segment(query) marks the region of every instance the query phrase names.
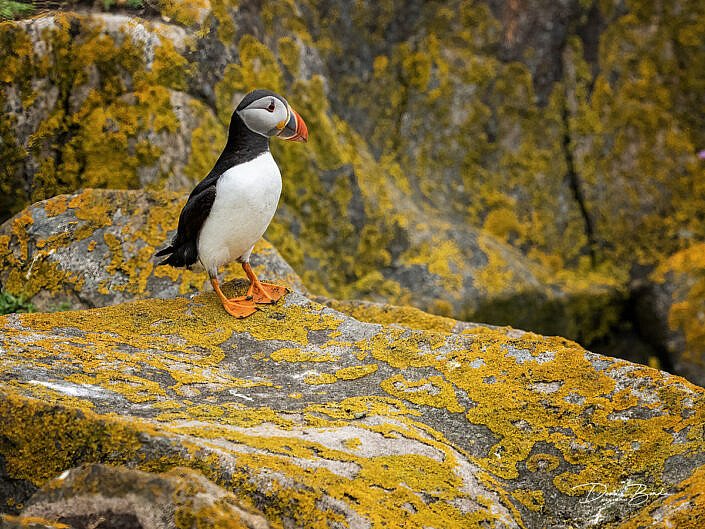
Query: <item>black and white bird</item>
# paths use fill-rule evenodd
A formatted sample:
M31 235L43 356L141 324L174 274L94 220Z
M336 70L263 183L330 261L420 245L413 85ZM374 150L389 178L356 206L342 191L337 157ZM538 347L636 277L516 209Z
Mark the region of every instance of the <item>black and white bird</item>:
M251 269L249 261L253 246L264 233L275 214L282 187L281 173L269 150L270 137L274 136L291 141L306 142L308 138L307 127L302 119L281 96L269 90L258 89L246 94L231 116L227 144L210 172L192 191L180 215L177 232L170 246L158 252L157 256L170 255L159 264L188 267L199 260L207 271L212 285L227 312L236 317L243 318L255 312L257 303L274 303L288 292L284 287L260 282ZM250 282L247 295L229 299L221 291L217 277L218 268L235 260L240 262Z

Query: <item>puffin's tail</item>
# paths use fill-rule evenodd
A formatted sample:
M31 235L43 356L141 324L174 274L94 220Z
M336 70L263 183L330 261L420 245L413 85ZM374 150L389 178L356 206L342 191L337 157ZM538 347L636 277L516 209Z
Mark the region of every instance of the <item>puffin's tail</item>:
M179 246L171 245L161 250L154 255L158 257L166 255L170 255L166 259L157 264L158 266L165 265L170 265L176 267L187 267L195 263L197 259L197 251L195 241L190 241Z

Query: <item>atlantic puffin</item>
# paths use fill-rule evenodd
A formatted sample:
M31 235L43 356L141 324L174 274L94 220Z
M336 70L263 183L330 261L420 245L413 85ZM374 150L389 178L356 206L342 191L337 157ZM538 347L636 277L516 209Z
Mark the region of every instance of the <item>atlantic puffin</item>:
M274 303L289 291L284 287L260 282L252 271L249 262L253 246L263 235L275 213L281 192L282 184L280 171L269 150L270 138L274 136L290 141L307 142L308 132L304 122L283 97L269 90L257 89L246 94L233 113L230 122L227 142L222 153L207 176L194 188L180 214L177 232L170 246L158 252L157 256L170 255L160 263L178 267L188 267L199 260L207 271L211 284L227 312L238 318L243 318L257 311L256 303ZM229 299L221 291L217 276L219 267L235 260L240 262L250 282L246 296Z

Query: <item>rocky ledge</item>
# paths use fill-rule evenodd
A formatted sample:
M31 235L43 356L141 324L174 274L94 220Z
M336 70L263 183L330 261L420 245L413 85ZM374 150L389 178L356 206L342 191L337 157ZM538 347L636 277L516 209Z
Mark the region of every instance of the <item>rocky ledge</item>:
M396 308L382 308L376 324L375 306L355 307L366 323L295 293L242 321L228 317L212 293L169 299L148 299L96 309L56 313L13 314L0 319L0 493L6 524L45 520L37 527L76 526L107 517L106 505L127 505L121 499L152 487L156 505L171 497L168 513L231 505L247 527L367 528L475 527L534 528L638 527L651 524L696 528L705 514L704 390L680 378L650 368L591 353L571 341L509 329L456 325L451 320L425 315L421 329L413 329L416 319L401 313L402 325L393 324ZM110 514L134 521L134 527L160 527L139 510L116 507ZM197 515L180 516L172 527L200 527ZM84 506L80 509L57 518L55 503ZM226 284L226 293L243 292L246 283L238 279Z
M30 300L40 310L51 311L64 305L74 308L91 308L151 297L168 298L195 293L210 285L205 271L198 263L189 269L159 266L155 253L174 237L181 209L188 194L164 191L85 189L69 195L60 195L34 204L0 226L0 282L7 291ZM262 238L255 247L251 262L260 279L280 282L290 288L302 292L306 290L298 276L272 245ZM245 276L239 264L232 263L222 269L223 277L227 280Z

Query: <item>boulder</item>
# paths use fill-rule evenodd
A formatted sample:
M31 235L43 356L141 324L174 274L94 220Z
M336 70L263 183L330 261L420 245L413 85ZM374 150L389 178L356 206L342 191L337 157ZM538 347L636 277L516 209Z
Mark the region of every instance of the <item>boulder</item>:
M262 515L251 508L240 505L234 495L215 485L197 472L190 469L177 467L163 474L148 473L131 469L95 464L89 464L63 472L60 476L47 482L30 499L23 511L24 517L38 517L68 524L73 528L112 529L171 529L177 527L186 529L209 528L256 529L268 529L272 527Z
M8 74L0 80L0 133L3 139L1 150L6 169L0 208L0 219L7 220L7 210L16 211L29 199L33 201L86 187L134 188L155 185L182 191L205 175L200 163L202 158L214 155L225 135L212 109L187 90L188 65L185 58L190 36L183 27L135 18L125 14L99 13L81 16L71 13L57 13L53 15L1 24L0 33L4 46L15 51L0 58L1 69Z
M697 519L705 514L693 484L705 459L705 391L683 379L647 367L588 352L569 340L514 330L456 326L445 319L426 319L425 330L413 329L415 318L407 317L400 326L388 323L375 323L374 307L366 307L366 323L295 293L241 321L228 317L213 293L174 299L147 299L93 310L8 315L0 319L0 416L1 506L11 515L39 489L66 491L71 487L56 482L70 469L93 462L160 474L178 467L194 468L214 484L231 492L244 508L257 508L273 527L485 527L604 528L639 519ZM225 285L226 293L243 293L247 282L238 279ZM675 511L687 490L689 511ZM90 467L75 471L76 482ZM136 476L135 490L145 481Z
M641 317L640 325L648 332L650 337L671 359L673 370L697 384L705 387L705 244L700 243L676 253L662 263L651 275L651 280L642 289L637 312Z
M160 260L153 255L172 240L178 223L178 216L187 196L181 193L162 191L94 190L88 189L69 195L62 195L35 204L0 227L0 281L6 290L16 295L22 295L41 310L56 310L60 308L92 308L150 297L169 298L211 289L206 271L198 263L190 269L157 266ZM251 261L254 271L261 279L278 282L294 290L305 291L299 277L267 241L261 240L256 245ZM246 276L238 263L232 263L222 269L226 280Z

